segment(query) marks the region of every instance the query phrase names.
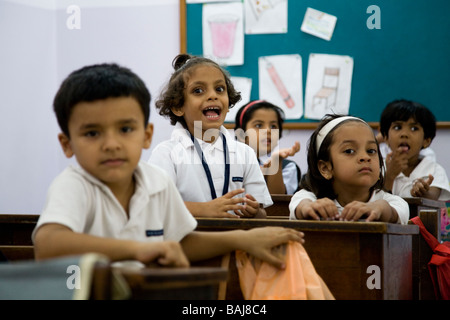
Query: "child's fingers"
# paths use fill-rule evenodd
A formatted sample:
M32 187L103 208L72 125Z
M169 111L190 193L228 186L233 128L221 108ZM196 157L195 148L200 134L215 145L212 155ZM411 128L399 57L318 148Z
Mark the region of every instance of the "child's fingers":
M373 209L369 214L365 221L369 222L371 221L375 221L379 220L379 216Z
M224 218L240 218L240 215L235 212L239 210L235 210L233 211L237 214L233 214L228 212L222 212L224 213L217 215L219 216L215 216L215 217Z
M336 206L332 200L324 198L312 203L312 207L317 214L323 219L334 219L339 213Z
M292 151L291 155L295 155L294 154L300 151L300 144L297 140L294 145L291 149L291 153Z
M245 192L245 189L242 188L240 189L233 190L229 192L222 196L225 198L232 198L237 195L241 194Z
M341 221L355 221L359 219L365 214L367 213L367 209L363 207L345 207L342 212L340 218Z
M244 196L248 199L253 200L251 201L256 201L256 200L251 194L247 194Z

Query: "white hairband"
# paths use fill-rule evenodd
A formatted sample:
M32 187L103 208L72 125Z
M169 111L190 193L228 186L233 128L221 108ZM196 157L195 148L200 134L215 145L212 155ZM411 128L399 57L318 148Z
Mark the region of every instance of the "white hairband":
M359 118L351 116L344 116L342 117L336 118L327 123L324 127L322 127L318 134L316 138L316 145L317 155L319 152L320 148L323 141L332 129L334 129L337 125L346 120L351 120L349 119L358 120L365 123L365 121Z

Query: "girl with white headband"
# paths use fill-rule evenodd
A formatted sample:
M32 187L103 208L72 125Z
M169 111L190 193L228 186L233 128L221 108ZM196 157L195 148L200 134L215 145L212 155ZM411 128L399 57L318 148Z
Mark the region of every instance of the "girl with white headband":
M307 157L308 163L308 170L301 182L302 189L293 195L289 206L290 212L290 219L303 219L355 221L362 219L369 221L380 221L405 224L409 221L409 208L407 202L402 198L383 191L383 162L373 130L364 120L356 117L337 115L326 115L310 138Z

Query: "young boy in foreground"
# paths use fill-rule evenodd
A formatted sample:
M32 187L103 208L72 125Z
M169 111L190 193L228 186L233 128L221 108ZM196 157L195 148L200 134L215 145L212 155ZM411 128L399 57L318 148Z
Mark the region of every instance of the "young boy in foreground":
M164 266L187 267L189 262L206 259L239 249L283 269L284 262L270 252L272 248L290 240L303 242L303 234L294 230L275 227L219 232L195 232L196 221L185 206L174 184L160 169L140 161L142 150L150 147L154 127L148 122L149 116L150 94L142 80L130 70L114 64L102 64L85 67L71 73L61 86L54 99L54 110L62 132L57 136L67 158L75 156L80 167L69 167L56 178L49 189L46 204L33 234L36 259L95 252L104 254L114 261L125 260L137 260L143 263L156 262Z

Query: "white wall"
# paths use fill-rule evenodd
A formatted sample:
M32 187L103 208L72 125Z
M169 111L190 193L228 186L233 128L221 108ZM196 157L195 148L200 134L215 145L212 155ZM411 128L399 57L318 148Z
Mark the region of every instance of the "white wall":
M47 188L56 175L72 162L64 157L57 141L59 130L52 108L52 100L62 80L72 71L88 64L103 62L116 62L130 68L143 78L151 92L154 100L172 72L171 61L179 51L178 0L0 0L0 209L0 213L39 213L44 205ZM297 139L301 144L301 150L294 158L304 174L307 168L306 157L307 143L312 130L286 130L280 143L281 147L291 146ZM432 145L441 164L450 174L450 151L448 145L450 130L440 130ZM151 120L155 125L155 133L152 146L170 137L172 129L168 121L157 114L152 103ZM68 29L66 23L69 16L65 9L75 3L81 8L80 29ZM143 153L143 159L148 159L151 149Z
M52 100L62 80L72 71L88 64L103 62L116 62L132 69L145 81L154 99L172 71L171 61L179 51L179 25L178 0L132 0L114 1L98 0L92 1L84 0L0 0L0 127L2 132L0 139L0 213L39 213L44 205L47 188L56 175L72 162L64 157L57 140L59 130L52 108ZM152 103L151 122L155 123L155 143L168 138L171 128L169 122L157 115ZM80 8L80 29L68 29L66 22L70 15L66 11L67 7L75 2ZM148 150L142 155L146 160L149 156Z

